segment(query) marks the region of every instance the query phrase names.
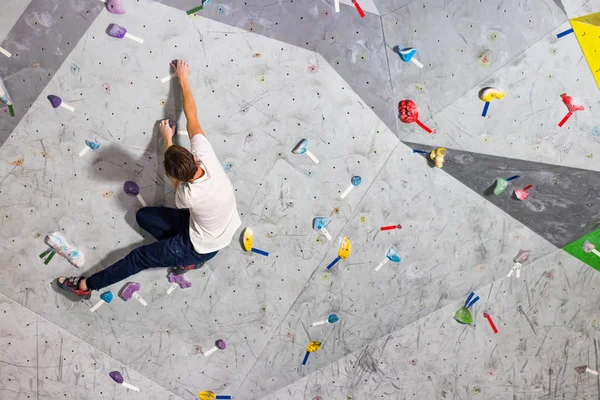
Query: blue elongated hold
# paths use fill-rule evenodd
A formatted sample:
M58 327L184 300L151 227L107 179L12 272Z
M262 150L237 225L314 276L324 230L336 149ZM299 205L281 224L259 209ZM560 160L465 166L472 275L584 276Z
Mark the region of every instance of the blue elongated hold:
M509 181L520 178L520 176L519 175L515 175L515 176L510 177L505 180L508 181Z
M265 256L267 256L270 254L267 252L259 249L253 248L251 248L251 251L258 254Z
M465 306L468 308L469 308L473 306L480 298L478 295L477 297L476 297L468 303L469 304Z
M557 34L557 38L562 38L562 37L572 33L575 31L571 28Z
M339 255L338 257L331 262L327 267L327 270L331 269L341 258Z
M425 154L429 154L430 153L426 151L413 149L413 153Z
M475 294L474 292L471 292L466 301L465 302L464 306L467 307L469 303Z
M490 102L485 102L484 107L482 113L482 117L485 117L487 114L489 108Z
M302 365L306 365L308 358L310 354L311 353L307 351L303 360Z

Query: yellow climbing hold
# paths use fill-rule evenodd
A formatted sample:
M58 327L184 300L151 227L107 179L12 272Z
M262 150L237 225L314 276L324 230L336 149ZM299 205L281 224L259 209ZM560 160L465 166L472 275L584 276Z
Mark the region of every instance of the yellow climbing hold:
M265 77L263 76L261 76L259 80L261 83L265 81Z
M570 20L572 27L595 80L599 88L600 86L600 54L596 51L600 45L600 13L594 13L575 18Z
M319 341L311 341L307 347L306 350L308 352L314 352L320 350L321 346L321 342Z

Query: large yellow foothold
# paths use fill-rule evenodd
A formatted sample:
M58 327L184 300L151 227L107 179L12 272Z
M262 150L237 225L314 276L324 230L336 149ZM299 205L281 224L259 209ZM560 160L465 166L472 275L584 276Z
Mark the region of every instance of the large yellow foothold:
M600 46L600 13L593 13L569 20L585 57L596 82L600 89L600 54L596 51Z
M445 159L446 149L440 147L430 152L429 156L430 158L434 163L435 167L440 168L442 168L445 161Z
M245 251L251 251L253 243L253 232L251 228L247 227L244 229L243 236L243 246Z
M308 345L306 349L306 351L310 353L313 352L320 350L321 346L321 342L319 341L311 341Z
M347 259L349 256L351 252L351 243L348 237L344 236L342 239L342 242L338 251L338 256L342 259Z

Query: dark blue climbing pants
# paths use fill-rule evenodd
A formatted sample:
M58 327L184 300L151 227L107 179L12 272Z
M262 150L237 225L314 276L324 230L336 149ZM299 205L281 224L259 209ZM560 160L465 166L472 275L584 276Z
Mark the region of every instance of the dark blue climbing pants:
M149 268L159 268L183 266L203 263L213 258L218 253L199 254L194 249L189 236L189 221L190 215L188 209L178 209L163 207L144 207L137 212L136 219L139 226L148 232L158 240L157 242L134 249L126 257L107 268L87 278L86 284L89 289L98 290L118 282Z

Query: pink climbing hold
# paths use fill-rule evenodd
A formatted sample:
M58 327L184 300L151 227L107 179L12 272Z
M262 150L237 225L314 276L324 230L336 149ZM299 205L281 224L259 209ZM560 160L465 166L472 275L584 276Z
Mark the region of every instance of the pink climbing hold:
M106 7L109 12L115 14L125 14L125 10L121 7L120 2L120 0L107 0L106 3Z
M514 192L515 197L520 200L523 201L527 199L529 195L528 190L529 190L534 186L530 184L531 185L528 185L522 189L515 189Z

